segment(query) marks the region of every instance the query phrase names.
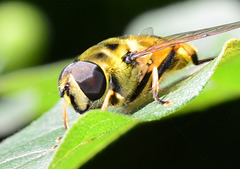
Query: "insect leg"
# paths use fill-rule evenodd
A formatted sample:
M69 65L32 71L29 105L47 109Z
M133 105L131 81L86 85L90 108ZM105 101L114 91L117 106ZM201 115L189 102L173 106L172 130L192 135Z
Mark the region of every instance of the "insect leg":
M112 95L113 96L114 95L114 91L111 89L109 89L106 95L103 103L101 108L102 110L106 110L109 104L109 101Z
M198 65L202 64L203 63L208 62L216 58L214 57L207 58L205 59L199 60L196 52L194 52L191 56L191 57L193 64Z
M159 71L156 66L155 68L154 66L152 73L152 82L153 96L154 100L155 100L159 103L165 105L167 105L171 103L170 101L163 101L158 98L158 88L159 80L163 74L169 67L173 64L174 58L176 54L175 50L173 49L168 55L166 59L164 61L159 68Z
M210 57L205 59L199 60L196 52L193 48L186 44L182 44L182 46L186 52L187 52L190 57L191 55L191 57L193 64L198 65L202 64L203 63L208 62L216 58L214 57Z
M171 103L170 101L163 101L158 98L158 83L159 85L158 78L158 72L157 67L154 67L152 73L152 84L153 96L154 100L158 102L158 103L163 105L167 105Z
M158 72L157 67L154 67L152 73L152 85L153 95L154 101L155 99L158 103L162 104L165 104L165 101L160 100L158 97Z
M63 117L64 125L66 130L69 129L69 124L66 110L66 103L64 100L63 107Z

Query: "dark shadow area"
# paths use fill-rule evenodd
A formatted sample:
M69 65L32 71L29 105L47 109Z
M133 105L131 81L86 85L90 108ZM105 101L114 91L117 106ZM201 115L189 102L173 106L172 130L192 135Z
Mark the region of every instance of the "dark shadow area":
M28 1L34 4L38 7L45 13L48 18L51 25L52 33L52 41L49 53L47 57L47 62L51 62L63 59L77 57L75 56L79 55L87 49L105 39L117 36L121 36L127 24L135 17L140 14L149 10L161 7L171 3L180 2L176 0L169 1L165 0L161 1L157 0L145 1L141 0L136 2L137 1L122 0L120 1L104 0L101 1L97 0L80 1L72 0L54 1L40 0Z
M171 118L139 125L111 145L82 167L84 169L105 168L103 169L150 168L173 169L185 168L183 169L201 169L205 168L214 169L218 169L235 168L239 165L238 154L240 146L240 139L239 135L240 131L240 124L238 123L240 119L240 107L238 106L240 99L231 103L223 104L208 110L202 113L193 113L184 116Z

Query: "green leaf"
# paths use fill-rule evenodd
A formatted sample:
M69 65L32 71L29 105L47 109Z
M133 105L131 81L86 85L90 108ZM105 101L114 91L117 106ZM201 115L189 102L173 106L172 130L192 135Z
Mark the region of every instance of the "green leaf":
M219 104L236 99L240 97L240 78L238 78L240 73L240 66L239 68L240 62L240 41L236 39L237 40L232 40L231 43L227 43L225 52L223 56L224 59L223 59L213 75L206 88L200 95L189 104L182 109L181 109L179 113L184 113L196 111L200 111Z
M199 72L176 85L173 89L171 88L168 94L165 95L164 100L169 100L174 103L165 107L157 103L156 101L149 104L137 112L133 114L133 118L134 117L138 119L149 120L153 120L161 118L166 116L174 112L189 102L197 96L198 96L205 86L213 74L217 66L221 60L223 56L224 55L221 55L215 59L205 67Z
M59 137L62 137L65 132L62 121L61 116L62 108L60 103L51 110L36 121L35 121L27 127L21 131L9 138L3 141L0 146L0 168L5 168L3 169L9 168L13 169L14 168L47 168L53 156L54 148L57 144L55 140ZM76 113L71 113L69 117L70 123L74 122L78 117Z
M232 54L229 50L233 49L232 46L234 43L235 52L240 49L239 40L233 40L228 42L225 46L223 51L218 58L217 58L203 69L192 77L189 78L178 84L172 88L166 96L165 99L173 101L173 104L167 107L160 105L155 102L149 104L131 116L135 119L139 119L145 121L159 119L168 115L174 112L198 95L202 90L214 72L214 71L222 58ZM75 168L81 166L91 155L95 154L99 151L98 146L106 146L109 142L113 140L111 137L118 135L118 131L111 132L102 136L101 132L96 135L94 133L94 138L97 138L97 135L101 136L98 139L82 144L84 136L85 137L90 139L88 135L84 134L87 132L92 132L88 130L86 131L78 132L74 135L72 130L77 130L74 128L85 128L84 123L81 118L70 130L67 134L65 139L60 146L54 157L50 168ZM131 123L131 120L125 127L133 126L141 121L134 121ZM109 115L106 114L104 118L111 119ZM111 126L107 131L111 130ZM71 146L73 141L75 144ZM90 125L86 128L91 128ZM95 124L95 117L93 122ZM121 128L124 126L118 126ZM78 140L79 142L75 141Z
M151 120L160 119L171 114L182 107L201 92L223 57L227 59L240 51L240 40L234 39L227 42L223 49L222 53L213 61L203 69L197 73L181 82L176 84L166 91L164 99L166 100L170 100L174 103L166 107L159 105L154 102L150 103L132 115L126 115L120 114L97 110L89 111L75 121L78 116L71 108L67 110L71 124L71 128L65 133L61 118L62 106L60 101L52 110L33 123L28 127L5 141L0 146L0 168L52 168L56 169L65 168L78 168L81 166L116 139L138 124ZM60 144L54 141L58 137L63 137ZM59 145L56 150L52 149L55 145Z
M58 169L63 168L61 169L70 168L76 168L80 165L84 164L88 160L116 139L122 134L126 132L137 123L137 121L125 115L112 113L99 110L94 110L96 111L91 111L87 113L76 122L71 128L68 132L67 135L63 141L56 154L51 164L50 168Z

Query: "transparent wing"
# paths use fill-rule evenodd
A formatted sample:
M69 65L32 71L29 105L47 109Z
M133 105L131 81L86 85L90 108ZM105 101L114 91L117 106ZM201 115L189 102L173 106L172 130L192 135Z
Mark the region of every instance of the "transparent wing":
M153 36L153 28L152 27L148 27L144 29L138 34L137 40L138 42L142 40L142 35L143 35L147 36L144 38L146 39L150 37Z
M148 27L144 29L137 35L139 36L143 35L152 36L153 34L153 28L152 27Z
M176 34L165 37L159 42L156 42L156 44L149 48L143 51L140 51L135 53L131 56L131 60L134 60L144 55L158 51L168 47L173 46L190 41L207 37L215 35L229 31L239 28L240 28L240 21L238 22L236 22L228 24L218 26L204 29L193 31Z

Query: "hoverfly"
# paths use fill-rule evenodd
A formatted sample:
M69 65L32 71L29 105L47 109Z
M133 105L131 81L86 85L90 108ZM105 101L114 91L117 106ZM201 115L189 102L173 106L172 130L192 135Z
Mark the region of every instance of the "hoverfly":
M211 61L214 57L199 60L196 50L186 42L226 32L240 27L240 22L237 22L229 24L193 31L162 37L150 35L134 35L112 38L103 41L87 50L78 57L75 61L64 68L59 77L58 85L60 97L64 98L64 108L63 115L65 128L69 128L68 124L65 103L73 107L75 111L81 114L90 109L99 108L106 110L109 105L118 106L123 106L139 99L140 98L152 95L153 99L165 106L171 103L170 101L163 101L158 98L158 84L161 83L161 78L167 71L176 70L180 70L185 67L190 62L196 65Z

